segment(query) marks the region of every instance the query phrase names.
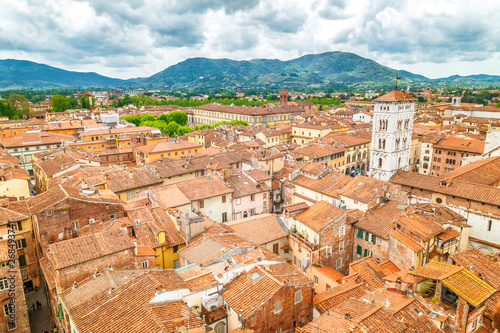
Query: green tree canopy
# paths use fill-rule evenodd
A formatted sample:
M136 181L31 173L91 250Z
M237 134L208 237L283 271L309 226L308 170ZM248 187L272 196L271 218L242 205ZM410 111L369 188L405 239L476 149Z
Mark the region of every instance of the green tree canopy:
M187 123L188 118L186 114L184 112L180 111L173 111L167 114L167 119L169 123L172 122L174 122L182 126L185 126Z
M61 112L66 110L70 108L71 104L69 100L70 99L65 96L64 96L56 94L51 97L51 100L52 112Z

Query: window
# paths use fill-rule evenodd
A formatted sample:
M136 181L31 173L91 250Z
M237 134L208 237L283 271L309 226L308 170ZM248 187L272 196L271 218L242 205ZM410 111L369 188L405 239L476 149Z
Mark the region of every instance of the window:
M176 246L173 246L173 253L177 253L178 251L178 245L174 245Z
M357 237L362 239L363 237L363 230L362 229L358 229Z
M267 213L267 207L263 207L263 213Z
M5 316L9 316L10 314L14 314L15 312L15 306L9 306L9 304L16 304L14 303L10 303L8 304L4 304L3 307L4 312Z
M349 254L346 254L345 261L348 262L349 260Z
M295 291L294 298L294 304L296 304L302 301L302 291L300 290L296 292Z
M300 270L302 268L302 264L300 259L297 261L298 265L297 265Z
M492 227L492 220L489 220L488 223L488 230L486 231L491 231Z
M180 267L179 262L179 260L174 260L173 263L173 267L174 269L178 269Z
M255 194L251 194L250 199L251 201L255 201Z
M250 209L250 216L252 216L256 215L256 213L255 208L251 208L253 209Z
M339 228L339 237L341 237L345 235L345 227L343 226Z
M263 198L266 199L267 197L267 193L263 193Z
M339 251L343 251L344 249L344 241L340 241L339 244Z
M26 268L25 270L21 270L21 274L22 280L24 280L28 279L28 271Z
M225 212L223 213L222 214L222 222L226 222L227 220L227 213Z
M16 245L17 249L27 248L26 247L26 240L23 238L21 239L16 240Z
M294 265L297 265L297 259L294 255L293 259ZM0 289L0 291L1 290L3 289ZM0 285L1 288L1 284ZM0 281L1 282L1 279Z
M319 283L319 280L317 276L314 276L314 283L317 284Z
M274 243L273 246L273 253L278 254L279 254L279 243Z
M326 288L324 289L328 290L331 289L331 286L328 284L326 284Z
M342 267L342 258L338 258L340 259L337 259L336 264L336 268L339 269Z
M142 267L145 268L149 267L148 266L148 261L143 261L142 263Z
M226 326L224 322L220 322L216 324L214 328L215 333L225 333L226 331Z
M130 191L128 192L127 193L127 200L130 200L135 198L135 193L134 191Z
M78 222L73 222L72 225L73 230L78 230Z
M328 246L326 249L326 255L327 257L332 255L332 246Z
M275 314L280 313L282 310L282 300L279 300L275 302L274 311Z
M374 244L376 244L376 235L372 234L371 237L371 242Z
M369 241L369 233L367 232L365 232L365 241Z
M199 200L199 208L204 208L204 200Z
M0 278L0 291L8 289L8 282L7 277L2 277L4 278Z
M359 245L357 245L357 254L361 256L362 254L362 247Z
M25 255L20 255L18 259L19 259L20 268L21 267L25 267L27 264Z
M236 198L236 205L240 205L241 203L241 198Z
M226 195L223 195L222 198L222 203L226 203Z

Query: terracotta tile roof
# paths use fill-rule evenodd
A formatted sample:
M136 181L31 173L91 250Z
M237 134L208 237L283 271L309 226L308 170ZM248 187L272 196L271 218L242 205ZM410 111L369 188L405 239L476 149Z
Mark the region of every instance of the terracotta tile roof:
M300 107L294 106L265 105L258 107L240 106L228 105L224 105L214 103L210 104L206 104L194 108L199 110L214 111L229 113L233 114L250 115L257 116L261 115L293 113L296 114L301 114L306 113L304 109Z
M12 168L6 168L0 169L0 178L4 181L8 181L14 179L26 180L30 181L31 179L26 170L20 168L14 167L10 167Z
M345 214L345 211L325 201L321 200L294 217L297 220L309 227L313 230L318 232L319 231L337 219Z
M421 251L424 248L417 241L406 235L397 230L393 230L388 236L393 237L400 242L405 245L409 247L412 251L417 252Z
M234 175L229 177L226 181L227 186L233 190L233 198L239 198L259 193L266 192L270 191L270 187L263 183L258 183L254 181L248 177L244 174Z
M344 275L339 272L332 267L327 265L323 265L323 266L314 267L314 269L320 272L326 276L327 276L337 282L340 283L344 276Z
M384 277L395 273L400 270L393 264L389 265L385 264L385 265L377 263L376 260L370 257L365 257L361 259L349 264L349 276L345 277L343 281L355 281L359 280L367 284L369 289L372 290L380 288L384 285Z
M319 179L310 178L305 176L299 176L293 180L293 184L312 190L316 192L324 194L340 200L339 191L352 181L352 177L347 176L341 173L333 172L323 178Z
M246 218L225 222L225 224L231 227L236 235L251 242L256 245L262 245L281 238L287 237L289 233L284 223L277 219L280 219L276 214L262 214L261 215L251 216Z
M36 214L68 198L73 198L73 199L91 202L97 202L105 204L114 204L123 205L123 201L119 199L106 198L89 196L81 194L79 190L67 187L59 185L48 190L33 197L28 198L26 201L27 206L31 215Z
M483 302L490 298L497 291L493 287L476 276L470 271L463 267L432 261L431 262L409 273L416 276L424 277L440 281L448 288L471 304L476 307Z
M10 209L2 207L0 207L0 226L6 225L10 222L15 222L25 220L29 218L29 215L22 214Z
M264 302L272 298L283 286L283 280L290 280L291 285L297 287L309 284L312 286L311 280L299 273L297 269L288 263L280 263L282 264L267 265L268 269L258 266L247 272L240 275L227 284L221 295L230 305L243 319L247 319L256 311L261 307Z
M411 95L401 91L396 88L395 89L375 99L374 101L405 101L403 100L410 101L416 101L416 98Z
M210 270L206 269L203 270L198 266L194 264L177 270L176 271L180 277L188 284L191 291L195 291L210 287L218 284L219 282L214 278L213 274Z
M367 144L371 142L371 139L363 138L351 135L345 134L341 134L334 132L332 132L324 137L324 139L330 139L334 141L335 142L337 142L346 147L352 147Z
M410 231L414 235L418 237L423 240L426 240L443 232L444 230L442 226L423 216L417 213L413 213L398 217L396 220L396 224L400 226L404 229Z
M367 302L372 302L384 306L392 315L397 313L410 304L415 302L415 298L409 297L404 296L404 295L381 288L370 292L368 292L364 295L360 299Z
M267 181L272 179L272 176L261 170L257 169L250 169L242 172L254 180L258 182Z
M7 148L26 147L33 146L48 145L61 144L62 141L73 141L77 139L73 136L63 134L42 132L27 132L25 133L21 133L21 135L14 137L2 139L2 143L3 147Z
M187 284L172 270L163 270L161 271L152 271L138 275L123 284L111 292L107 291L102 292L68 309L71 316L79 332L86 333L101 331L110 332L173 332L176 327L191 327L189 328L203 327L203 322L182 300L155 301L156 297L161 298L161 293L156 296L156 288L161 286L167 291L182 289L187 289ZM101 315L106 312L106 316Z
M133 249L135 246L128 236L126 231L122 229L115 229L109 231L87 236L67 240L49 245L49 249L47 256L53 267L57 270L97 258L109 255L118 252Z
M456 179L473 183L485 185L489 186L493 186L499 182L500 182L500 156L498 157L494 157L482 159L457 168L447 173L446 174L446 178L452 179Z
M382 306L365 302L355 299L349 299L344 302L334 307L330 310L306 325L296 329L296 333L316 333L320 331L326 333L335 333L350 332L357 333L366 332L395 333L408 331L407 329L400 321L395 318Z
M155 153L167 152L176 150L185 149L193 149L193 154L195 148L202 148L203 146L183 140L176 140L175 142L169 141L160 142L137 147L133 149L150 154Z
M453 238L460 236L460 233L450 227L446 229L443 232L437 236L438 238L444 242L445 242Z
M231 188L227 187L225 182L221 178L216 175L210 175L187 180L168 185L157 187L151 190L158 196L162 196L166 195L171 199L182 194L179 201L185 204L186 201L184 197L189 201L187 203L194 201L205 199L217 196L226 195L234 192ZM170 207L174 207L171 204Z
M354 179L352 179L350 183L341 190L339 192L340 195L365 203L368 203L372 200L376 198L380 198L384 196L386 191L389 190L390 192L390 184L388 184L384 181L377 179L360 175L356 175Z
M479 202L482 202L497 206L500 206L500 188L481 185L459 180L458 179L448 180L444 177L437 177L401 170L399 170L389 181L393 183L410 187L427 190L436 193L440 193L467 199Z
M428 217L434 222L436 222L442 225L449 224L462 227L469 227L466 222L466 218L461 215L456 213L451 209L444 206L435 204L427 203L422 203L420 204L412 204L411 207L416 209L414 210L420 214L420 215Z
M109 172L106 174L110 177L106 181L110 190L116 193L132 190L134 189L162 184L162 180L151 170L146 166L129 168L125 170L118 170Z
M153 127L145 126L138 126L136 127L134 126L132 127L115 128L109 129L101 129L89 131L82 133L81 136L82 138L86 136L96 136L110 134L130 134L148 132L146 131L158 132L159 134L159 129Z
M203 266L221 261L221 257L236 248L243 252L254 249L252 242L245 240L234 234L232 228L223 224L214 224L204 232L193 238L189 244L178 251L179 254L190 263L196 263Z
M397 312L393 314L394 317L405 325L408 329L418 333L438 333L443 332L438 329L428 316L424 316L429 314L428 310L418 302L411 302L405 306ZM417 314L416 308L419 312L425 315L421 315ZM392 309L392 301L390 305Z
M388 240L389 235L395 226L395 222L397 218L406 214L406 210L407 206L394 201L389 201L382 205L371 210L357 221L354 226L374 234Z
M484 141L469 139L454 137L447 137L449 138L444 138L438 141L437 143L433 144L433 148L436 149L454 150L478 154L482 154L484 151L485 143Z
M340 146L334 146L327 144L311 144L311 145L300 148L293 150L293 153L303 156L306 156L312 159L316 159L329 156L337 153L344 152L346 149Z
M314 297L314 307L321 315L341 303L351 298L358 298L364 295L368 289L365 283L360 282L350 281L351 282L344 283L329 289L319 294Z

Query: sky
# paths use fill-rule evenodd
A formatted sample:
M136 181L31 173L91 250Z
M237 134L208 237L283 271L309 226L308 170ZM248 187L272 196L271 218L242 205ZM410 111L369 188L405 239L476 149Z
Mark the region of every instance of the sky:
M351 52L397 70L406 70L432 78L454 75L487 74L500 75L500 0L471 1L467 0L282 0L92 0L0 0L0 59L19 59L33 61L73 71L92 72L123 79L149 76L177 63L193 57L224 58L243 60L259 58L290 60L304 55L335 51Z

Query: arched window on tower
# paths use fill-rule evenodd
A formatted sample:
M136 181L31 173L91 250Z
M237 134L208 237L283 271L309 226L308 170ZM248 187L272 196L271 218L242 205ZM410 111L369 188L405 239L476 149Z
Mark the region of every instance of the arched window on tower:
M379 139L379 147L377 148L382 149L382 139Z
M407 148L407 139L405 138L403 138L403 148Z
M399 149L400 145L400 139L398 139L400 138L396 139L396 147L395 147L397 151Z
M385 138L382 143L384 144L382 145L384 150L385 148L386 142Z
M397 130L401 130L402 126L402 120L399 120L397 123Z
M401 166L401 156L398 161L398 168L402 167Z
M382 159L383 158L379 158L379 160L378 167L381 168L382 166L382 162L383 164Z

